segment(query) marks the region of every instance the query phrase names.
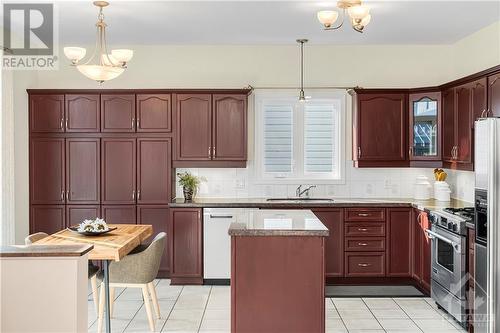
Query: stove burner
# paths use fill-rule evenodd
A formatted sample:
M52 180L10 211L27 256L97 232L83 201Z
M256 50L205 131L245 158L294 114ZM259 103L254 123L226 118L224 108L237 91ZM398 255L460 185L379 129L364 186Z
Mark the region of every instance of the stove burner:
M472 207L467 207L463 208L446 208L442 210L446 212L455 215L468 219L473 219L474 217L474 208Z

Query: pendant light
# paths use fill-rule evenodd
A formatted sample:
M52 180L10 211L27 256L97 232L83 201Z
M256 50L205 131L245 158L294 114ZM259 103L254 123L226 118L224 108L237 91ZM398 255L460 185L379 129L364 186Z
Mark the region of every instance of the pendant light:
M301 102L305 102L308 97L305 96L304 87L304 44L308 42L308 39L297 39L296 42L300 44L300 87L299 96L298 100Z
M81 73L87 77L100 83L113 79L122 74L127 67L127 63L133 58L133 51L128 49L117 49L113 50L108 54L106 42L106 29L107 25L104 20L103 8L110 4L105 1L94 1L93 4L99 8L98 20L96 24L97 30L96 46L92 56L84 63L80 65L80 61L86 56L86 49L79 47L65 47L64 52L66 56L77 69Z

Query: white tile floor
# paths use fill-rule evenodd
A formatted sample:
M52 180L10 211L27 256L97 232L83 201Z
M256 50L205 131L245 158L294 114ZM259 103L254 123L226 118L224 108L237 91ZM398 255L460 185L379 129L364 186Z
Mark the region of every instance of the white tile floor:
M454 333L465 332L450 317L437 308L430 298L330 298L325 300L326 304L326 333L377 333L381 332L394 333L398 332L443 333ZM225 286L170 286L169 280L156 280L162 318L156 321L156 332L211 333L228 333L230 329L230 288ZM112 327L113 332L149 332L148 326L140 289L117 289L115 294L116 299ZM97 328L96 316L92 299L89 295L88 313L89 317L89 332L96 332Z

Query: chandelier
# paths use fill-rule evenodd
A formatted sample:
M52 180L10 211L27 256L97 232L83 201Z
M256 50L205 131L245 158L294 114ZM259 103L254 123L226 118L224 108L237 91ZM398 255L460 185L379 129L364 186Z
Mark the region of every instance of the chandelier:
M342 27L347 15L348 15L352 26L355 31L362 33L364 29L369 23L371 19L371 16L369 12L369 8L362 4L361 0L339 0L337 3L337 7L342 10L342 18L340 24L334 25L339 16L339 12L334 10L328 10L320 11L316 14L318 19L323 26L325 30L336 30Z
M91 57L83 63L80 62L86 56L86 49L79 47L64 47L64 54L78 70L81 73L87 77L100 83L113 79L122 74L127 67L127 63L133 58L133 50L125 49L115 49L108 53L106 43L106 24L104 20L103 8L110 4L105 1L94 1L93 4L99 8L98 20L96 24L97 30L97 35L95 48Z

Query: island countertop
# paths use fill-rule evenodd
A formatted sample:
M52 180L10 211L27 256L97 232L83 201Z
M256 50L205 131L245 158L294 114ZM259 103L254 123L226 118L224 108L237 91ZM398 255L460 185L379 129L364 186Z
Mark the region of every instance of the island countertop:
M328 236L329 232L327 227L309 210L265 210L263 211L248 211L245 221L239 221L230 225L228 232L230 236Z

